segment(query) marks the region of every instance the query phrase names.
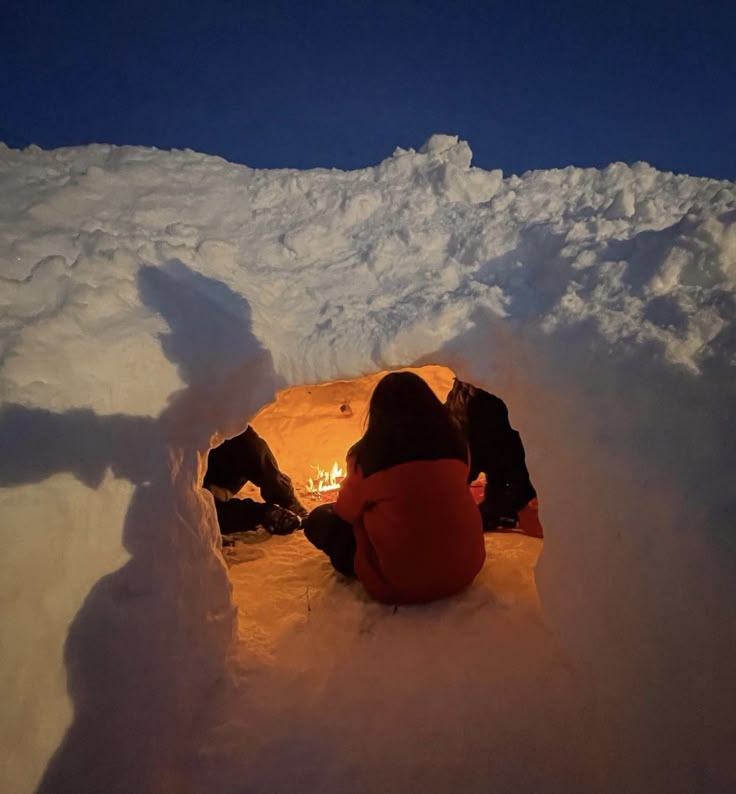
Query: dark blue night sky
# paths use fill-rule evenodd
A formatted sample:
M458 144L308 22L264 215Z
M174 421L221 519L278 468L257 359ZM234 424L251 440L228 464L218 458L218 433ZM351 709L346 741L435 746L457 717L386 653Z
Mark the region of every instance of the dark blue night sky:
M646 160L660 169L736 180L736 6L729 1L569 2L394 0L390 2L334 2L275 0L270 2L97 0L81 3L62 0L0 1L0 139L15 147L35 143L45 148L99 142L193 149L257 167L333 167L349 169L375 164L391 154L395 146L418 147L433 132L456 134L470 142L478 166L513 172L572 165L601 167L610 162Z

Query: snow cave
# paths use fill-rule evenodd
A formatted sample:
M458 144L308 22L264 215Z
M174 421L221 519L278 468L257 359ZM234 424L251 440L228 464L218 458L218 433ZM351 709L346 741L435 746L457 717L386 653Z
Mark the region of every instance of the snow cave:
M470 147L453 136L433 136L419 151L400 149L376 167L355 171L259 171L193 152L99 145L53 151L0 149L1 196L0 249L4 258L0 370L0 493L4 546L0 566L3 624L0 790L19 792L372 792L376 791L715 792L734 788L734 512L736 185L660 172L644 163L510 175L472 168ZM486 535L487 563L475 583L455 599L396 610L371 602L296 535L245 542L228 574L210 495L200 488L209 450L253 422L291 478L305 483L312 469L343 460L373 382L387 369L422 368L437 384L456 376L502 397L524 444L544 526L545 542L516 534ZM327 395L305 409L305 390Z
M369 399L373 389L386 371L355 379L289 388L279 392L274 402L262 409L249 423L269 445L281 468L291 478L298 500L309 510L333 499L345 474L345 453L360 437L364 431ZM440 401L444 402L451 389L455 375L446 367L426 365L413 371L428 383ZM528 520L524 525L508 529L541 535L542 530L534 513L538 513L538 499L523 516ZM256 484L248 483L240 492L241 497L263 502L263 496ZM484 471L470 489L476 501L483 500ZM247 540L238 536L238 541Z
M269 445L282 471L289 475L300 503L309 510L334 499L345 472L345 453L360 437L365 428L368 404L373 389L386 371L354 379L288 388L278 392L274 401L260 410L249 423ZM521 511L516 527L497 528L517 536L506 540L499 538L489 541L496 550L494 577L514 581L514 597L525 598L538 605L533 570L541 550L541 543L520 541L518 535L526 535L539 541L543 532L538 513L538 498L534 500ZM268 547L260 545L272 539L262 527L258 536L247 530L223 536L223 552L234 587L234 596L242 619L250 608L249 589L250 571L236 571L238 565L261 558L269 566ZM441 401L445 400L456 375L447 367L426 365L412 370L427 382ZM238 497L263 502L263 496L256 484L248 483L239 492ZM482 501L485 477L485 471L470 488L476 502ZM295 539L286 543L294 544L305 554L302 540ZM513 550L514 564L509 564L512 555L503 551Z

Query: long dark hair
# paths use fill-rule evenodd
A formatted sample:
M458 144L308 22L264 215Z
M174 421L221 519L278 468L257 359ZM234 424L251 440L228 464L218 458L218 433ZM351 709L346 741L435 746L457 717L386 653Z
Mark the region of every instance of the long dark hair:
M454 424L445 408L429 386L420 376L410 372L394 372L385 376L376 386L370 400L368 426L362 438L354 445L349 454L354 454L365 476L401 463L417 460L432 460L449 458L467 461L468 456L466 444L461 432Z

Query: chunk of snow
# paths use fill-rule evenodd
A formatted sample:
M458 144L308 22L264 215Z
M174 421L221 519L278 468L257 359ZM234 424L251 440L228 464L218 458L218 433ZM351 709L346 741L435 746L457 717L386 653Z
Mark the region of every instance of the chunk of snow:
M605 217L609 219L616 219L631 218L635 212L635 201L633 192L629 190L623 189L617 192L613 200L605 212Z
M434 134L418 149L419 153L426 154L438 154L452 149L458 145L458 136L454 135L438 134Z

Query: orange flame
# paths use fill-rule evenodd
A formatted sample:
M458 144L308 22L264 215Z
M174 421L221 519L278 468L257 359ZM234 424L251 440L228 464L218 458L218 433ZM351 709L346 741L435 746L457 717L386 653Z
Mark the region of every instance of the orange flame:
M307 484L307 488L308 492L315 494L336 490L340 487L340 483L345 476L346 472L335 461L329 470L323 470L317 465L313 467L317 471L316 478L309 477Z

